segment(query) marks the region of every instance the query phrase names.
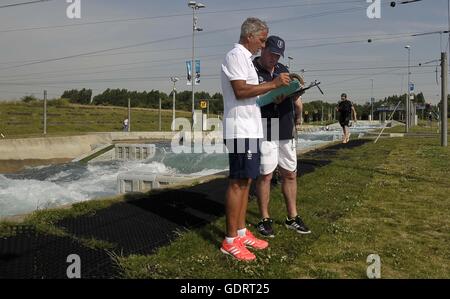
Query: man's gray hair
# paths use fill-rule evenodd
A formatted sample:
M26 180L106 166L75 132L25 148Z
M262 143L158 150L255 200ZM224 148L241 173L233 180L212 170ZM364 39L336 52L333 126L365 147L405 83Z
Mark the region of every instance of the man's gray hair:
M251 34L256 34L263 31L268 31L268 25L263 21L257 18L250 17L245 20L241 27L241 33L240 38L242 39L249 36Z

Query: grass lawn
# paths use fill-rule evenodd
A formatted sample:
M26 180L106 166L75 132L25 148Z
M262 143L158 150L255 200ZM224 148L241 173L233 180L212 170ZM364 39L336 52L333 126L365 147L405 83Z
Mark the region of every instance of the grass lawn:
M101 132L122 131L122 122L128 115L128 109L123 107L87 106L79 105L66 104L62 105L54 105L48 106L48 123L47 132L49 136L65 136L91 132ZM8 138L25 137L35 137L42 136L43 128L43 110L42 103L37 103L7 102L5 103L0 103L0 132ZM159 111L154 109L132 108L131 117L131 131L157 131L159 128ZM163 131L169 131L172 120L172 110L162 110L161 116L162 128ZM176 117L185 117L189 119L192 114L188 112L176 111Z
M324 156L315 158L325 159L332 158L332 163L298 179L300 212L314 233L303 237L282 227L285 209L279 188L273 191L271 207L272 217L276 219L276 238L270 241L270 249L257 253L257 261L249 263L238 262L220 253L218 249L223 237L224 218L199 230L183 233L178 240L150 256L131 256L118 259L126 278L366 278L367 258L369 254L379 254L382 263L381 274L383 278L450 278L450 215L450 181L446 175L450 167L450 149L439 147L436 139L383 139L377 144L369 143L351 150L340 150L335 157ZM249 206L248 221L254 224L258 221L257 205L253 200Z
M115 259L122 269L122 278L348 278L366 278L367 258L369 254L378 254L381 259L381 278L450 278L450 195L450 180L447 173L450 168L450 149L440 147L438 138L409 138L381 139L376 145L371 141L352 149L342 149L334 152L326 150L303 155L302 159L326 161L331 162L298 179L299 192L298 199L301 215L312 230L312 234L302 236L284 228L285 206L278 186L271 194L271 215L275 220L276 237L270 240L270 248L256 253L257 261L248 263L238 262L220 252L219 247L224 235L224 217L199 229L179 232L179 237L169 245L161 248L151 255L116 256ZM68 234L52 225L60 219L92 213L122 200L118 198L104 201L81 202L70 209L38 212L26 219L25 223L36 226L40 231L60 235ZM253 199L249 204L248 221L252 230L259 217L256 203ZM101 240L80 240L89 247L107 249L115 246ZM0 236L12 235L8 223L0 223Z
M410 133L427 133L440 134L439 128L439 124L437 121L433 121L431 124L427 121L423 120L419 120L418 125L413 127L410 129ZM388 128L383 132L390 133L404 133L405 131L405 127L403 126L396 126L392 128ZM450 130L450 120L448 123L448 127Z

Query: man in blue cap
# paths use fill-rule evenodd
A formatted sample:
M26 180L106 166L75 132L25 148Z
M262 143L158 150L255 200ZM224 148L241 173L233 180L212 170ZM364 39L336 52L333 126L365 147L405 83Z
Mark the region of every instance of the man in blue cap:
M282 178L281 189L285 199L287 210L287 215L284 226L301 234L309 234L310 231L298 214L296 205L297 191L297 176L296 125L301 123L302 111L302 102L300 96L291 96L271 104L261 107L261 116L263 120L264 141L261 145L261 158L260 175L257 181L257 193L261 219L257 226L258 231L265 237L274 237L274 232L272 226L273 222L269 214L270 185L273 173L278 166ZM261 51L261 56L254 59L253 63L257 71L260 84L271 81L284 73L289 73L288 68L279 62L280 56L284 57L285 45L284 40L277 36L269 36L266 42L266 46ZM264 124L267 120L267 125Z

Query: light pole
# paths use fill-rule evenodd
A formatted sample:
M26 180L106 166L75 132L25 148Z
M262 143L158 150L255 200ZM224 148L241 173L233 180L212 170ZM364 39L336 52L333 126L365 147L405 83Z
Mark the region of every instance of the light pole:
M131 100L132 99L128 98L128 117L127 132L131 132Z
M321 124L323 125L324 118L323 117L323 102L321 105Z
M179 79L178 77L170 77L170 79L173 83L173 88L172 92L173 94L173 103L172 108L173 112L172 123L171 128L173 132L175 129L175 106L176 88L176 82L180 80Z
M193 23L192 44L192 56L191 73L192 95L192 118L194 122L194 105L195 97L194 93L195 87L195 72L194 74L195 66L195 32L198 31L200 32L204 29L197 27L197 23L198 19L195 15L196 10L198 10L201 8L205 8L205 4L199 3L195 1L189 1L188 5L193 11Z
M48 134L47 133L47 92L48 91L44 90L44 108L43 115L44 119L43 123L44 131L44 135Z
M291 62L294 58L290 56L288 56L288 66L290 72L291 70Z
M410 125L410 73L410 57L411 47L412 46L408 45L404 47L408 50L408 67L407 86L407 90L406 109L406 123L405 132L408 133L409 133Z
M442 52L441 55L441 92L442 96L441 103L441 145L447 148L448 144L448 139L447 135L448 131L448 84L447 86L448 78L448 71L447 52Z
M410 51L411 47L412 46L408 45L404 48L408 49L408 81L407 83L408 87L406 105L407 105L406 110L406 121L405 132L408 133L410 128L411 123L410 106ZM421 0L403 0L399 1L391 1L390 5L391 7L395 7L397 3L401 5L413 3L423 1ZM449 35L449 39L450 41L450 37Z
M373 121L373 110L374 100L373 93L374 83L374 79L371 79L371 84L372 82L371 87L371 121Z

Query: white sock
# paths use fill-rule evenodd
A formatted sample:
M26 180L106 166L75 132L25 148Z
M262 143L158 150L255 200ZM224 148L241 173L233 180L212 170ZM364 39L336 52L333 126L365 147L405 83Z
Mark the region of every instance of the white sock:
M225 238L227 243L230 244L232 244L236 238L237 237L229 238L231 237L227 237Z
M246 234L246 228L244 228L237 231L238 232L238 236L241 237L245 236Z

